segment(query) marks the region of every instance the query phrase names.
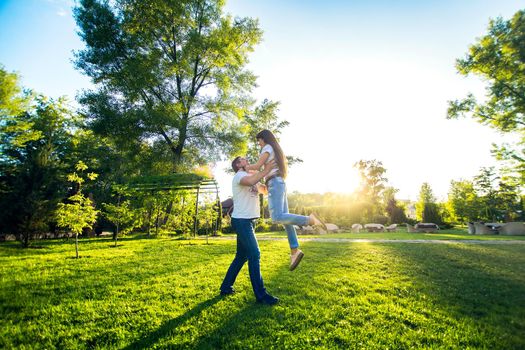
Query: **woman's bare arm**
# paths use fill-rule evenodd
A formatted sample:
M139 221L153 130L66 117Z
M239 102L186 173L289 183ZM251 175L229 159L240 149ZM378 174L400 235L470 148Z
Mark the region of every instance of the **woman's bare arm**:
M256 184L264 177L274 168L277 166L273 160L266 165L264 170L263 171L254 173L254 174L243 177L240 181L240 184L246 186L252 186Z
M269 153L267 152L263 152L265 153L261 154L258 160L255 164L249 165L244 168L247 170L260 170L265 163L269 157Z

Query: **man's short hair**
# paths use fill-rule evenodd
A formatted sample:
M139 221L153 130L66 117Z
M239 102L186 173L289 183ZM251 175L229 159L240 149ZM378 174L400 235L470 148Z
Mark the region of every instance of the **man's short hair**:
M232 168L234 172L237 172L240 168L238 164L242 157L240 156L237 157L233 160L231 166L232 164Z

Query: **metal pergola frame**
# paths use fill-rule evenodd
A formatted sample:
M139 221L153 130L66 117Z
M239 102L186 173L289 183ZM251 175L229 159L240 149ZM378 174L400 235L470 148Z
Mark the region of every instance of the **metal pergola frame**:
M153 192L164 191L186 191L196 195L193 229L193 237L196 236L198 229L198 221L197 219L199 211L199 194L214 193L216 196L216 203L218 219L214 221L213 228L213 232L215 235L220 227L219 221L222 216L221 202L219 198L219 189L217 181L213 178L209 178L194 174L171 174L173 175L142 177L135 177L128 183L131 188L140 191L149 191Z

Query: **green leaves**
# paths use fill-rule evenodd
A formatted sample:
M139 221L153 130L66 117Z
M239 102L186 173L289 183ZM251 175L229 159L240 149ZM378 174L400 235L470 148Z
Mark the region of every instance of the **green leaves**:
M76 164L75 169L81 174L73 173L67 176L68 180L76 185L77 190L76 193L70 196L67 203L59 203L55 213L58 227L69 229L76 236L76 256L78 259L78 235L81 234L83 229L86 228L91 229L96 220L99 211L95 209L94 203L82 193L82 185L85 181L82 173L88 168L84 162L80 161ZM90 176L96 178L96 174L90 172Z
M469 115L480 123L505 133L518 133L521 138L525 139L525 9L516 13L512 19L506 21L500 18L490 21L487 34L479 39L472 45L464 58L457 60L456 67L459 73L467 76L472 74L480 77L487 83L486 92L486 98L484 102L477 101L473 95L469 94L465 99L450 101L447 113L448 118L457 118ZM523 162L515 160L524 158L525 154L522 149L517 148L512 151L512 156L508 157L510 170L519 174L520 178L525 178L525 173L523 169Z
M15 73L10 73L5 70L1 64L0 66L0 116L3 118L20 114L27 110L29 103L29 98L28 94L22 92L22 89L19 84L19 76Z
M104 135L127 139L164 141L173 155L172 161L178 169L185 168L184 164L214 160L237 148L238 138L232 138L239 116L243 116L246 95L255 84L255 76L244 69L249 54L260 40L262 35L257 21L249 18L232 18L222 14L223 1L203 0L186 0L182 1L160 0L149 1L121 0L109 3L95 0L81 0L75 11L75 17L80 29L80 34L86 45L85 49L76 53L76 66L98 84L97 92L86 92L81 100L96 132Z
M24 246L28 246L33 235L48 231L54 223L54 212L59 201L65 196L67 188L64 183L74 149L74 135L79 125L78 117L70 111L65 98L51 99L22 89L19 85L17 75L7 73L0 68L0 180L0 220L3 224L0 231L20 236Z

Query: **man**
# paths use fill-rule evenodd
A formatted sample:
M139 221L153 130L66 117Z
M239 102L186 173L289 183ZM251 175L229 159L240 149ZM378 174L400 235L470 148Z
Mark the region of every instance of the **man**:
M258 183L264 177L275 167L275 163L268 164L263 171L250 174L244 169L248 164L247 159L240 157L236 157L232 163L232 168L235 173L232 183L232 187L234 208L231 217L232 228L234 229L237 235L237 249L236 254L228 270L220 288L220 295L229 295L234 293L233 285L238 274L246 261L248 261L249 274L252 286L257 302L269 305L274 305L280 300L266 292L260 270L260 251L254 231L255 221L260 215L260 211L258 194L267 192L265 186Z

